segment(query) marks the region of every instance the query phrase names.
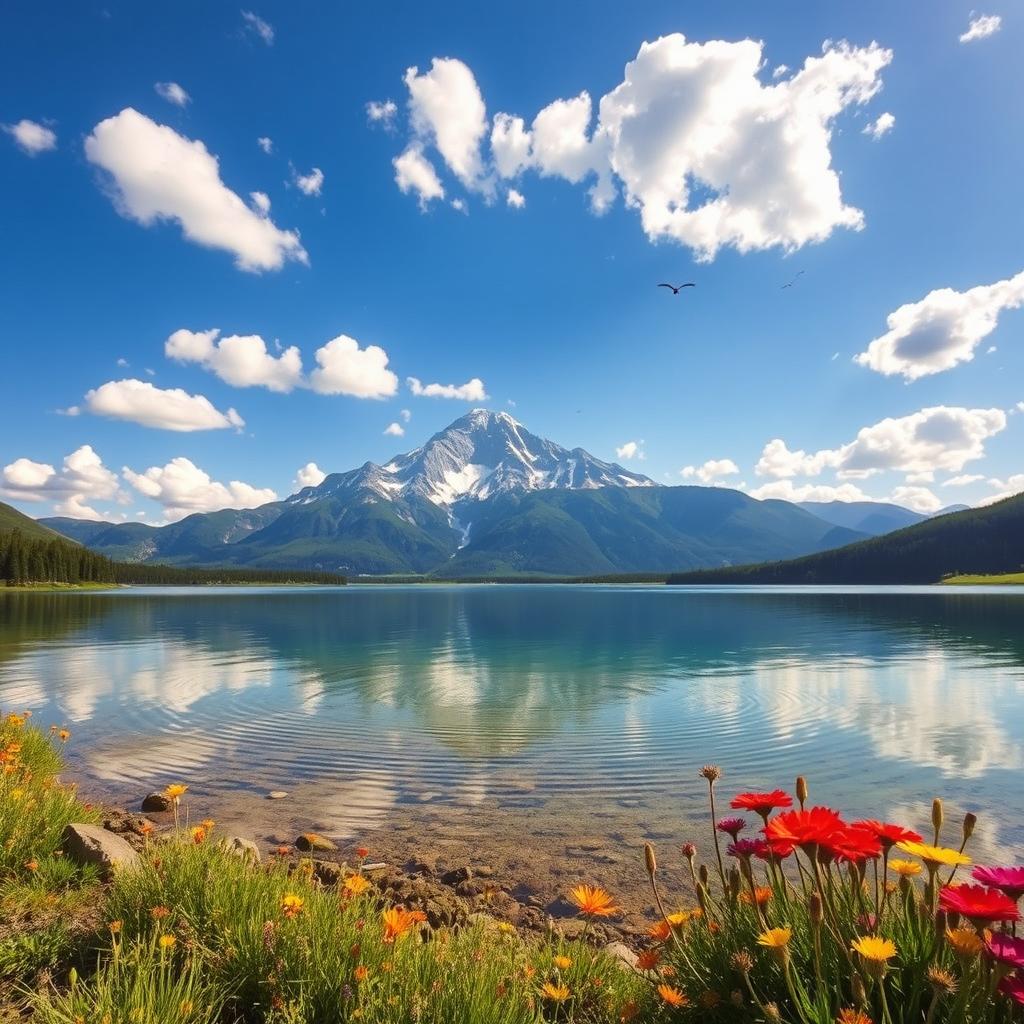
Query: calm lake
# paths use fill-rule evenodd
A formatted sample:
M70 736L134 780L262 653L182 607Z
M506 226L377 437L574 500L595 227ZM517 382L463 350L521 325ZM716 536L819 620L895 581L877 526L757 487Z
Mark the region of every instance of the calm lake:
M70 727L69 758L86 793L130 802L171 781L187 782L193 798L242 820L282 815L343 837L419 816L467 835L504 828L511 840L559 826L567 834L617 838L644 831L678 839L703 804L698 768L707 761L723 766L723 797L742 789L788 787L799 772L809 776L813 801L924 825L932 795L945 796L956 833L963 809L981 811L980 841L992 855L1020 856L1024 834L1024 589L781 589L566 586L373 586L338 588L128 589L104 593L0 594L0 708L34 710L37 722ZM271 789L288 790L289 801L266 801Z

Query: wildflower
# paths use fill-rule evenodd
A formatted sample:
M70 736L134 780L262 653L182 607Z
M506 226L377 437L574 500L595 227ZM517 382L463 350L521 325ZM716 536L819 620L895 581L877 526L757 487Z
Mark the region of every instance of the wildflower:
M206 829L201 826L193 826L190 830L190 835L194 844L199 845L205 841L207 834Z
M943 821L943 805L940 798L934 798L932 806L932 822L935 833L935 844L937 845Z
M516 929L511 923L504 921L500 921L497 926L498 930L504 933L515 933Z
M33 858L26 861L24 865L25 869L31 872L35 872L38 870L39 864L36 859Z
M161 905L157 905L150 909L150 915L153 920L159 920L168 916L170 912L168 908Z
M718 1007L721 1002L721 997L718 992L711 990L707 990L701 993L700 1000L701 1006L706 1009L712 1010Z
M143 837L148 837L154 830L154 824L148 821L145 821L139 825L138 830Z
M565 970L572 966L572 958L560 955L553 958L553 962L554 966L561 970Z
M60 729L57 734L61 742L67 742L71 735L71 733L66 729Z
M679 1008L687 1005L688 1000L684 993L678 989L667 984L660 984L657 990L660 997L668 1006L675 1008Z
M1004 978L999 982L998 991L1024 1007L1024 977L1018 976L1009 976Z
M975 880L989 887L998 889L1016 902L1024 895L1024 866L1006 867L986 867L978 866L973 869L972 876Z
M926 844L914 841L904 840L896 844L899 849L923 860L930 870L934 870L941 865L953 867L972 863L970 858L956 850Z
M357 982L363 982L368 977L369 971L365 965L361 964L354 969L354 977Z
M804 776L798 776L795 783L795 793L802 810L808 798L808 786Z
M792 935L791 929L787 927L776 927L762 932L757 939L758 944L769 949L784 967L788 964L789 956L789 945Z
M667 920L662 920L651 927L648 932L649 936L659 942L666 942L671 936L672 932L672 928Z
M755 902L760 906L765 905L771 901L773 897L773 890L769 887L763 886L759 886L754 888L753 895L745 890L739 894L741 901L747 904L751 904Z
M738 839L738 835L746 826L746 821L738 817L721 818L716 824L717 830L726 833L731 836L735 843Z
M752 856L756 856L762 859L771 852L771 847L764 839L756 838L747 838L745 839L737 839L727 847L727 854L741 860L748 860Z
M852 827L869 831L877 837L883 849L887 851L901 841L922 842L922 835L896 824L885 823L874 819L869 819L854 822Z
M368 857L369 853L369 849L363 846L355 848L355 854L360 860L364 860Z
M654 969L658 964L661 958L660 950L654 949L642 951L638 956L636 963L637 968L642 971L648 971Z
M594 887L586 885L580 885L570 890L569 897L572 903L578 907L580 915L586 917L609 917L619 914L619 909L615 907L611 895L599 887Z
M109 923L108 927L111 933L115 935L121 933L123 926L123 922L120 920L114 920Z
M975 956L982 950L984 943L974 930L967 928L958 928L946 930L946 941L958 955L967 959Z
M880 856L882 851L882 843L875 832L860 828L850 827L837 830L823 845L836 859L855 864L860 864Z
M897 954L896 946L892 941L878 936L861 936L853 941L851 948L858 953L867 961L877 964L884 964Z
M189 787L184 784L171 784L164 788L163 794L166 798L176 805Z
M649 842L645 842L644 846L645 864L648 874L653 877L657 870L657 864L655 852L653 847Z
M304 904L304 898L295 894L285 894L280 901L280 910L282 915L286 918L294 918L303 912Z
M1015 902L999 890L973 885L946 885L939 893L939 907L947 912L956 912L968 918L976 925L984 923L1017 921L1021 918Z
M1002 933L995 933L986 939L986 948L989 955L995 960L1018 969L1024 968L1024 938L1018 938Z
M208 832L212 831L216 823L213 819L207 818L200 822L201 826Z
M353 896L361 894L371 887L371 883L362 875L354 874L346 877L343 883L343 887L348 894Z
M845 1008L840 1011L836 1019L836 1024L873 1024L870 1017L857 1008Z
M781 813L767 824L764 831L769 844L774 849L777 843L791 846L798 846L805 851L827 841L838 830L845 826L838 813L826 807L814 807L809 810L790 811Z
M732 965L740 974L745 976L749 974L753 968L753 960L749 953L744 950L736 951L732 956Z
M170 949L175 945L177 940L175 935L168 933L160 935L159 942L159 946L163 949Z
M401 907L396 907L382 912L382 922L384 926L383 941L387 943L393 943L417 924L426 920L426 915L421 911L409 911Z
M541 987L541 992L545 998L549 999L555 1002L561 1002L567 999L570 994L570 990L568 986L547 981Z
M686 858L692 862L693 858L696 856L697 848L695 844L691 842L687 842L681 845L681 852Z
M888 867L902 877L911 877L919 875L922 870L921 865L914 861L898 859L893 859L888 862Z
M715 765L704 765L698 774L707 780L711 784L721 778L722 773L720 768Z
M691 917L695 915L696 911L680 911L667 915L666 919L671 926L678 927L687 923Z
M283 858L289 856L291 847L284 845L279 845L275 851L276 856Z
M731 809L746 810L756 813L766 821L769 814L774 810L792 807L792 798L781 789L766 793L745 793L737 795L730 803Z
M932 964L927 970L926 975L936 996L951 995L957 991L957 981L949 971Z

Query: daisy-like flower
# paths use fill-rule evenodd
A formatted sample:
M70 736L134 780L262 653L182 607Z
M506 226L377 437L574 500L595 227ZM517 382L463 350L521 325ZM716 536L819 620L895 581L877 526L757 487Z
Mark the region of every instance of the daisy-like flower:
M69 730L65 729L60 729L58 732L58 736L61 742L66 743L70 738L71 734Z
M570 994L570 990L568 986L562 984L558 984L548 981L541 986L541 992L545 998L555 1002L562 1002L569 998Z
M1014 975L1003 978L998 985L998 991L1024 1007L1024 978L1018 975Z
M975 925L1017 921L1020 917L1015 901L998 890L975 885L963 884L959 885L947 885L939 891L939 907L946 912L955 912L970 919Z
M988 867L978 866L973 869L972 878L984 885L998 889L1016 902L1024 895L1024 866L1002 867Z
M983 941L972 928L946 929L946 941L955 953L965 958L971 958L979 954L984 946Z
M382 941L386 943L392 943L412 929L415 925L426 921L426 915L420 910L409 911L402 907L396 907L384 911L382 915L382 921L384 928Z
M955 849L934 846L915 841L903 840L896 844L898 848L904 852L920 858L933 871L939 866L947 866L954 867L971 863L971 858Z
M851 1008L841 1009L836 1019L836 1024L873 1024L872 1020L862 1011L856 1008Z
M738 794L730 803L731 808L737 810L746 810L756 813L766 820L772 811L792 807L792 798L780 788L766 793L746 793Z
M737 839L727 847L727 854L741 860L756 856L763 859L772 851L769 845L764 839L756 838Z
M808 810L790 811L780 813L765 826L765 836L774 850L776 843L791 847L797 846L806 851L810 848L826 843L836 831L846 826L838 813L826 807L813 807Z
M364 965L360 964L355 969L353 973L356 981L361 982L367 978L369 974L369 969Z
M659 995L665 1004L674 1008L679 1008L687 1005L688 1000L684 993L678 989L667 984L660 984L657 990Z
M884 850L888 851L897 843L905 841L918 842L922 841L921 835L900 825L882 822L874 819L867 819L852 823L852 827L869 831L876 835Z
M578 909L580 915L586 917L609 917L617 915L619 911L609 893L602 888L583 884L570 890L569 897L571 901Z
M554 956L552 961L555 967L561 970L566 970L572 966L572 959L563 955Z
M737 817L721 818L716 824L717 830L727 834L735 841L738 839L738 834L746 827L746 823L744 819Z
M773 892L771 888L766 886L755 887L753 895L747 890L740 891L740 900L747 904L751 904L756 901L759 906L765 905L771 901L773 897Z
M857 864L879 857L882 852L882 845L876 833L862 828L849 827L837 830L829 839L822 844L836 859Z
M280 901L280 911L285 918L293 918L301 914L304 908L304 898L295 894L285 894Z
M955 977L948 971L933 964L928 969L926 973L928 980L937 996L946 996L954 994L957 990L958 983Z
M347 894L354 896L362 893L369 889L371 884L364 876L357 874L353 874L346 877L343 883L343 887Z
M654 969L659 964L661 957L661 952L656 949L650 949L642 952L638 955L636 963L637 968L642 971L649 971Z
M992 933L986 940L986 951L995 960L1018 969L1024 969L1024 938L1019 938L1003 933Z
M166 933L161 935L158 941L159 945L163 949L170 949L175 945L177 940L175 935L168 933Z
M198 845L203 843L207 836L207 830L201 826L193 826L190 830L190 835L194 844Z
M915 861L911 861L899 859L893 859L888 862L888 868L903 877L913 877L919 875L923 870L921 865Z
M665 942L671 937L672 931L671 925L665 920L661 920L652 926L648 931L649 936L659 942Z
M780 949L788 946L792 937L792 930L787 927L776 927L765 931L760 934L757 939L758 944L764 947L774 949Z
M171 784L164 788L163 795L175 805L179 802L181 797L187 792L189 787L184 784Z
M863 958L867 972L876 978L880 978L884 975L889 960L895 956L897 951L894 942L876 935L860 936L852 942L851 948Z

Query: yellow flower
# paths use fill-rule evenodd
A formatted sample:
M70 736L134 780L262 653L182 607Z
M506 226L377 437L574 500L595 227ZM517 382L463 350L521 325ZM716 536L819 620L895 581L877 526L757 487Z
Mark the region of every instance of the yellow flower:
M972 863L970 857L954 849L939 847L911 841L902 841L896 844L902 851L918 857L922 860L932 869L942 865L953 867Z
M349 895L358 895L369 889L371 884L364 876L357 874L352 874L345 878L343 883L343 887Z
M553 964L558 968L562 970L568 969L572 964L572 959L562 955L553 957Z
M292 894L286 894L281 898L280 905L280 909L283 916L287 918L293 918L299 915L303 911L304 903L304 899L298 895Z
M671 926L678 927L688 922L692 915L691 912L685 911L681 911L668 915L666 919Z
M188 786L184 784L170 784L164 789L163 794L169 800L176 804L188 789Z
M790 928L786 927L777 927L762 932L758 937L757 941L759 945L773 949L779 949L787 947L792 937L792 932Z
M601 888L584 885L579 885L570 891L569 898L579 909L580 915L590 917L606 917L613 916L619 913L618 908L614 906L613 899L610 894Z
M504 921L500 921L497 926L498 930L504 933L515 933L516 929L511 923Z
M176 943L176 936L168 933L166 934L162 934L159 939L159 946L163 949L171 949Z
M215 825L215 820L208 818L200 822L203 829L209 832L213 829Z
M921 865L914 861L898 859L889 860L889 868L901 876L906 877L911 877L919 875L922 870Z
M70 732L66 729L60 729L58 733L59 738L62 742L66 742L70 737Z
M853 941L851 948L867 960L878 963L884 963L896 955L896 946L892 941L878 936L862 936Z
M983 947L983 941L972 928L958 928L946 930L946 940L956 953L963 957L973 957L979 954Z
M554 982L546 982L541 986L541 991L545 998L549 999L555 1002L561 1002L567 999L570 994L570 990L568 986L552 983Z

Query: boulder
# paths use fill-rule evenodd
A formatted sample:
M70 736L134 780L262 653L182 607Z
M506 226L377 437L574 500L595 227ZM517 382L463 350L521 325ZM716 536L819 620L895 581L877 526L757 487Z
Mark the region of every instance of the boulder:
M237 836L231 836L222 840L223 847L229 852L243 859L248 859L255 863L261 863L261 853L259 847L253 840Z
M65 856L76 863L96 865L104 878L110 878L114 873L132 869L141 863L140 854L121 837L99 826L82 823L71 823L66 826L62 838L62 846Z
M604 952L622 963L622 965L633 971L637 971L637 954L622 942L618 941L613 941L604 946Z
M286 799L289 793L279 790L269 791L266 798L272 800Z
M330 840L316 833L309 832L301 835L295 840L294 845L297 849L303 852L318 851L332 851L337 849L337 845Z
M171 800L160 792L152 792L145 797L142 802L141 809L144 813L164 812L169 811L172 806Z
M440 876L440 880L443 884L453 886L469 880L473 877L472 869L468 866L464 866L447 871Z

